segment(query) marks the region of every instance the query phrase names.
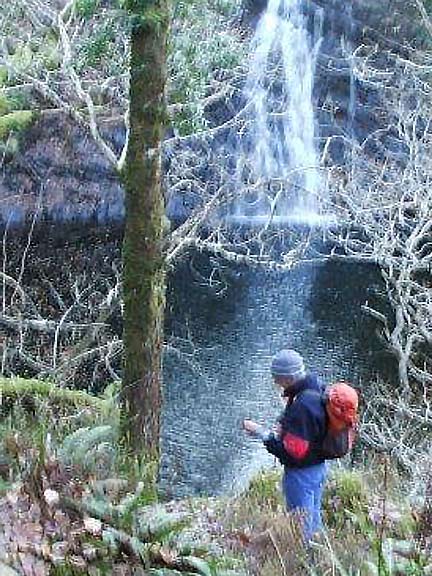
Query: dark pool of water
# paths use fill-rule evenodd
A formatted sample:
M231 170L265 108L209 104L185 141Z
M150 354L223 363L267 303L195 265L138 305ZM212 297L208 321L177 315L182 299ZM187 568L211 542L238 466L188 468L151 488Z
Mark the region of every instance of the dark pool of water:
M175 348L166 352L164 366L164 392L162 485L166 492L175 496L226 491L243 484L260 466L272 464L272 460L256 442L244 436L240 428L242 419L249 416L270 423L282 408L269 376L269 366L272 355L286 345L302 352L310 368L327 381L346 377L364 390L378 370L386 369L390 362L374 335L374 324L361 313L361 305L367 300L372 301L379 279L376 271L365 266L331 263L300 267L288 272L274 273L231 267L200 255L184 259L170 276L167 298L166 334L169 344ZM113 281L112 261L120 265L122 229L116 226L111 229L75 226L35 229L25 262L24 282L39 303L46 292L45 278L50 279L65 296L74 278L87 274L94 282ZM7 273L18 276L27 242L27 233L20 234L11 230L6 239ZM82 387L94 368L87 365L75 384ZM121 318L112 327L113 333L121 334ZM110 376L101 371L99 388Z
M240 428L242 419L248 416L270 424L281 409L280 401L269 377L269 365L273 354L283 347L292 347L302 352L309 367L326 381L348 379L361 389L367 389L368 383L379 371L391 369L390 360L382 351L375 338L373 325L361 311L361 305L372 298L379 283L377 271L356 265L328 263L312 266L304 266L282 273L242 270L231 276L226 290L217 296L217 289L208 288L186 264L179 268L172 278L169 300L168 332L190 340L190 346L180 341L180 347L185 353L194 351L193 356L168 353L165 362L165 405L163 435L163 459L162 478L165 489L174 495L197 493L215 493L239 488L262 466L272 465L273 460L262 448L260 443L245 437Z

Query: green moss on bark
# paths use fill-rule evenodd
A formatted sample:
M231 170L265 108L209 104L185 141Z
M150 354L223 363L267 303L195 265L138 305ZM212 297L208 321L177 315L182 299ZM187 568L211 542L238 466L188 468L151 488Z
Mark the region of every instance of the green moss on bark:
M159 456L160 413L161 407L161 360L165 298L165 273L162 246L164 227L164 204L161 183L161 159L160 148L166 116L165 105L166 55L168 11L168 5L165 0L155 1L129 0L125 5L133 19L137 17L141 24L131 29L130 81L130 132L125 165L121 175L125 191L126 222L123 249L124 343L124 372L122 392L122 433L126 446L140 458L155 462Z

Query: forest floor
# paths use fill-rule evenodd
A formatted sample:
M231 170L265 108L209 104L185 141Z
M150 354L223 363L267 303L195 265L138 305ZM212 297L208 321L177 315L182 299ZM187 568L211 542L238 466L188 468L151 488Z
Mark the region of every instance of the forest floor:
M57 492L46 490L45 495L29 494L23 485L17 485L0 498L0 576L45 576L54 575L71 576L79 575L100 576L104 574L115 576L142 576L154 573L146 571L141 560L127 545L110 547L106 534L110 524L66 508L64 510L59 502L48 505L50 498L57 500ZM239 547L240 540L234 535L228 536L220 520L221 501L210 498L181 501L175 501L153 506L155 514L170 515L172 521L182 525L181 531L175 535L176 547L188 548L198 557L226 558L227 543L231 539L230 548ZM167 543L165 549L157 544L161 566L173 564L174 551ZM241 573L232 571L226 566L221 574L228 575ZM202 567L198 566L196 574L205 574L204 561ZM179 574L168 570L164 574Z
M241 494L218 497L198 497L175 501L163 501L152 478L151 469L128 460L119 448L115 429L116 415L115 406L109 396L101 400L79 393L54 390L35 382L6 382L1 389L3 400L0 422L0 576L172 576L200 574L204 576L397 576L432 576L432 502L430 465L425 461L425 474L421 484L411 485L387 454L369 455L368 462L353 467L352 462L335 463L327 480L323 506L326 530L312 552L304 549L296 519L286 512L280 488L281 466L259 472Z

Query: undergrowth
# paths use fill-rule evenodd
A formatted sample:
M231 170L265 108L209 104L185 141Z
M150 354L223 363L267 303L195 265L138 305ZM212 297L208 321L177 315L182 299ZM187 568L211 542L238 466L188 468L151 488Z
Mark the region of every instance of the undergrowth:
M0 413L0 498L14 493L16 500L36 503L40 511L40 523L44 525L44 516L55 518L45 496L47 489L58 496L57 505L62 511L57 539L64 538L67 551L59 564L52 564L52 575L86 574L71 561L90 548L93 555L85 559L86 568L99 566L107 572L126 557L131 567L145 567L148 575L203 574L209 576L325 576L416 576L432 574L432 552L431 505L429 499L413 504L407 498L404 478L393 466L388 456L375 460L372 466L354 470L335 465L331 468L323 500L323 516L326 529L312 545L305 547L299 525L302 519L286 512L281 491L281 470L279 466L256 474L244 492L234 497L192 499L186 502L166 503L160 500L156 483L155 463L130 457L124 452L118 439L118 412L115 395L110 393L100 400L86 395L68 396L68 392L37 385L31 388L27 382L20 391L8 395ZM66 532L62 523L69 513L73 528L66 530L76 535L71 540L59 534ZM83 523L86 517L94 518L96 532L92 535ZM209 510L213 510L215 517L208 521Z
M308 546L304 545L299 526L301 519L284 511L280 486L280 469L260 473L251 483L248 490L234 499L225 518L227 528L232 536L234 546L244 554L248 565L248 573L254 576L274 576L299 575L323 576L329 574L337 576L392 576L432 574L432 537L425 537L425 528L419 538L420 518L424 517L427 501L415 512L404 495L404 481L391 466L388 458L384 460L372 470L368 468L353 470L335 466L331 469L327 483L323 503L323 511L325 530Z
M198 514L189 503L165 504L160 500L156 482L157 465L145 458L131 457L122 447L119 437L119 420L115 394L109 393L100 399L81 393L57 389L44 382L3 382L4 402L0 411L0 492L13 504L6 517L0 520L0 534L7 522L17 534L24 529L21 523L26 521L19 509L32 509L32 523L25 558L11 554L11 566L17 569L40 562L36 550L44 549L45 573L68 576L78 574L112 574L114 569L124 570L125 575L140 573L170 576L177 574L202 574L206 576L238 575L228 567L239 564L236 559L209 548L209 538L193 525Z

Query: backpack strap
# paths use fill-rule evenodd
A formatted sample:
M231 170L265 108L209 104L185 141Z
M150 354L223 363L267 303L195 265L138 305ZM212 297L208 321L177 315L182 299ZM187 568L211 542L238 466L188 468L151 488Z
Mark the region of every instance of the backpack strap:
M326 389L325 389L321 391L311 389L307 389L302 391L296 396L306 396L304 395L311 397L320 397L321 402L325 407L327 400Z

